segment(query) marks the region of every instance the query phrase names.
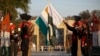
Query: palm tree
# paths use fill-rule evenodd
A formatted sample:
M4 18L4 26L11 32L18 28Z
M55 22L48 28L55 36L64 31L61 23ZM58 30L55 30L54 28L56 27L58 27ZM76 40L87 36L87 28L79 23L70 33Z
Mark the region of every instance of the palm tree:
M18 8L22 10L27 13L29 8L28 4L30 3L30 0L0 0L0 10L3 10L4 14L4 15L9 12L12 20L16 19L16 18L18 14L17 10Z

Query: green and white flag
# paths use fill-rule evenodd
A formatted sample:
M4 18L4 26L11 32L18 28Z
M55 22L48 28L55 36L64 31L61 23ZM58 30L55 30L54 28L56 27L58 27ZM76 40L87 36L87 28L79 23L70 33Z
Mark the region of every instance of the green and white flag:
M54 32L54 25L55 27L59 27L59 26L61 23L63 19L59 14L53 7L50 3L46 5L46 6L41 13L41 14L36 20L36 24L39 26L40 30L47 38L46 37L47 42L46 42L47 44L47 46L50 40L50 36L52 35L52 37L55 33ZM49 33L49 37L48 35ZM50 25L49 26L49 24L50 24ZM49 31L49 29L50 29L50 30ZM52 29L52 30L51 31L51 29Z

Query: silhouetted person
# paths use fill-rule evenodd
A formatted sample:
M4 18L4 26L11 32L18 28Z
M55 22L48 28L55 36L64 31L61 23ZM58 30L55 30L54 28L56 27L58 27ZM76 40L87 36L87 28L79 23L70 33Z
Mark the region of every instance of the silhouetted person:
M30 17L32 16L25 14L21 14L20 16L23 21L21 22L20 23L18 30L19 32L20 30L20 36L22 41L21 42L21 46L22 56L28 56L29 43L30 35L29 28L31 24L31 23L27 21L32 18Z
M89 42L88 38L89 38L88 34L89 35L88 29L88 25L85 23L83 23L82 31L82 35L81 38L82 36L81 43L81 48L83 56L89 56L89 46L88 48L89 44L88 42Z
M78 45L78 38L82 38L79 36L81 35L79 31L80 31L79 19L80 21L81 17L77 16L74 16L75 20L74 27L69 26L66 21L62 21L64 22L65 25L66 23L66 26L69 30L73 32L72 37L72 42L71 46L72 44L71 49L71 55L73 56L77 56L77 52L78 48L77 49Z

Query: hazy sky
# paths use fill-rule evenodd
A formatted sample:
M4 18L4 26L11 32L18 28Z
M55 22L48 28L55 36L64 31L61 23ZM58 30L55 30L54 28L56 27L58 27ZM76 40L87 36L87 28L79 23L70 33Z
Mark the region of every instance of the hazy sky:
M99 10L100 10L100 0L50 0L50 1L52 5L62 17L67 16L71 15L69 16L76 15L77 15L84 10L88 10L87 9L91 12L91 11L96 9ZM29 14L33 16L39 16L42 11L47 4L48 2L48 0L31 0L31 4L29 4L30 8L29 12L31 12Z

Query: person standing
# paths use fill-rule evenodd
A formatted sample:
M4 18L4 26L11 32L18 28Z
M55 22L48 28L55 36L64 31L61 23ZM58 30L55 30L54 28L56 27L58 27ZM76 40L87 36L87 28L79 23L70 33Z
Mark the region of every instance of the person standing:
M88 53L92 51L88 51L90 50L89 46L90 48L89 37L90 39L89 27L88 29L89 25L85 22L87 21L84 22L83 20L83 28L82 33L81 46L83 56L92 56Z
M18 48L18 43L19 37L18 39L18 34L19 33L15 32L16 25L15 27L14 23L11 22L10 25L10 44L11 42L10 49L10 56L17 56Z
M84 28L82 31L82 34L81 38L82 36L81 41L81 49L83 56L89 56L88 53L87 49L88 51L87 46L87 32Z
M8 13L7 12L3 18L2 16L1 27L1 33L0 31L1 35L0 36L1 40L0 51L1 49L0 56L10 56L9 52L10 54L9 50L10 44L10 14Z
M21 46L22 56L28 56L29 43L30 36L29 27L30 27L32 23L28 22L29 19L31 19L31 16L26 14L26 13L22 14L20 16L22 20L22 22L20 22L19 26L18 31L20 31L20 36L22 41L21 42Z
M72 25L75 27L72 27L67 24L66 20L63 21L66 26L69 30L73 32L72 37L72 43L71 46L72 44L71 49L71 55L73 56L77 56L78 46L78 39L80 39L79 34L80 34L79 29L80 28L79 24L81 17L79 16L73 16L75 19L75 23Z

